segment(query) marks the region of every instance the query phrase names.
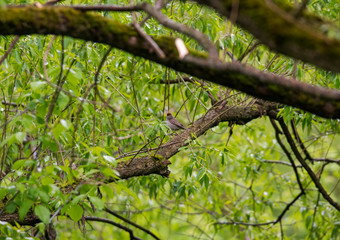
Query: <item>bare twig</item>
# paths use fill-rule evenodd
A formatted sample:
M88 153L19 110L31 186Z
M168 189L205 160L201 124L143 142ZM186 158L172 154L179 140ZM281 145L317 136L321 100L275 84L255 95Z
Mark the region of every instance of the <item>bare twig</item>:
M180 82L181 84L179 77L178 79L178 83L179 83L178 87L180 90L181 96L183 101L183 105L185 109L187 117L187 118L190 122L190 117L187 107L185 103L186 103L185 99L182 89Z
M293 15L295 18L299 18L304 10L305 10L309 1L310 0L303 0L303 1L300 6L297 7L293 13Z
M84 219L87 221L93 221L107 223L119 228L129 233L130 237L131 240L143 240L135 236L134 235L133 231L129 228L122 225L111 220L103 218L91 216L84 216Z
M109 81L107 80L109 79L106 79L107 83L109 83L118 93L131 107L131 108L135 110L136 113L138 113L138 111L135 107L122 93Z
M250 46L252 42L250 42L250 43L247 47L247 48L239 58L240 59L238 59L241 63L242 61L246 56L254 51L257 47L261 45L262 44L258 41L254 41L256 42L250 47Z
M289 208L305 193L301 192L288 204L287 204L285 208L281 213L276 220L268 222L260 223L256 223L238 222L217 222L214 224L221 225L237 225L252 226L257 227L267 225L274 225L281 221L284 216L289 209Z
M217 50L215 45L211 42L207 36L201 32L198 31L183 24L178 23L168 18L164 15L158 9L147 3L142 3L137 5L129 6L115 6L109 5L111 6L104 5L82 6L69 6L75 9L85 11L144 11L150 15L154 18L161 24L164 26L174 30L180 32L193 38L204 48L208 51L210 57L214 60L219 60L219 54Z
M117 110L113 107L106 101L104 97L102 97L100 93L97 85L100 71L104 64L109 54L113 48L114 47L110 47L106 52L101 60L101 61L95 74L94 85L95 92L98 96L100 99L103 104L104 102L104 105L111 109L112 112L117 112Z
M19 38L19 36L15 36L15 38L14 39L5 53L1 58L0 61L0 66L3 62L7 57L14 47L17 42L18 42Z
M133 222L126 218L125 218L118 214L114 211L111 210L107 208L105 208L105 211L118 218L135 227L141 230L150 235L155 239L159 240L161 238L159 238L153 233L147 229L146 229L143 227Z
M43 56L43 68L45 80L48 82L50 82L47 72L47 68L46 67L47 63L47 59L48 55L53 43L55 40L57 36L53 36L47 47Z
M290 166L291 168L292 164L284 161L283 161L267 160L259 160L264 163L280 164L288 166ZM302 168L302 166L300 165L295 166L298 168Z
M155 8L154 7L150 5L145 3L144 5L143 3L143 9L149 14L153 17L161 24L167 27L182 33L189 36L193 38L208 51L210 57L214 60L218 60L219 58L219 54L217 50L215 45L210 41L206 35L198 31L183 24L178 23L168 18Z
M54 5L59 2L62 2L64 0L51 0L49 1L42 5L46 6L49 6Z
M288 128L284 122L283 119L280 119L279 122L283 131L284 134L294 154L300 163L307 172L310 177L315 185L316 187L325 199L334 207L339 211L340 211L340 206L336 201L332 199L320 182L315 174L306 162L301 156L298 150L290 133Z
M307 159L312 162L313 162L311 155L310 155L302 141L296 128L296 126L294 120L291 120L291 126L296 140L304 154L305 154L306 158Z
M137 110L137 113L139 117L141 125L142 133L144 137L143 140L144 138L144 143L146 143L147 139L145 134L144 125L144 119L141 114L141 112L139 108L137 97L137 94L135 88L134 80L132 75L131 75L131 79L133 94L134 94L135 102ZM132 72L130 73L132 74Z
M180 78L186 86L193 96L195 96L193 92L189 87L185 81L183 79L181 75ZM203 104L199 98L195 97L200 104L207 110L209 109Z
M275 130L275 133L276 139L283 150L284 151L292 166L297 180L299 186L302 193L304 193L304 189L302 184L300 180L299 174L298 173L297 168L291 155L281 140L280 136L279 135L281 131L277 130L279 129L275 122L271 117L270 120L270 121L272 125Z
M144 38L151 46L152 48L160 58L165 58L166 56L164 53L154 40L147 34L144 31L138 23L136 17L135 12L132 12L132 15L133 25L136 30L140 36Z
M142 11L144 10L142 4L138 4L136 5L124 6L106 5L92 5L88 6L78 5L72 5L68 7L70 7L77 10L84 11L108 11L123 12L138 11Z

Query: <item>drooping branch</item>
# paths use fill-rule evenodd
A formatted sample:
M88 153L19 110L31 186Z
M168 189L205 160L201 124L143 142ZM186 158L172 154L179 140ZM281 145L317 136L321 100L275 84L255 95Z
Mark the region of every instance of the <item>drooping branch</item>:
M238 8L233 10L233 2L236 0L194 0L197 2L211 7L226 17L230 17L233 11L237 11L236 23L251 33L263 43L277 52L308 62L325 69L337 72L340 72L340 40L328 37L326 33L321 32L322 26L331 25L321 19L303 12L296 16L296 10L292 6L283 4L277 6L273 1L255 0L245 0L239 1Z
M162 49L167 58L159 58L153 49L145 39L139 36L138 32L133 28L93 13L77 11L73 9L65 7L46 7L42 8L26 7L20 8L0 8L0 31L2 35L9 35L14 34L18 35L37 34L51 34L66 35L80 39L108 44L112 46L172 68L215 83L239 90L260 98L300 108L323 117L330 118L340 118L340 92L310 85L280 76L268 73L262 72L235 62L233 63L223 63L214 61L210 59L206 59L206 55L189 50L190 54L183 59L179 59L175 44L174 43L175 39L168 37L158 37L154 39L158 46Z

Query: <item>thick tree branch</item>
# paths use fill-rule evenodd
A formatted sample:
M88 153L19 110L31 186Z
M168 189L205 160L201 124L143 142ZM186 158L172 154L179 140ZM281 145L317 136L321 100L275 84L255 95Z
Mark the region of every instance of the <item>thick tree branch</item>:
M231 106L221 103L221 104L207 111L206 115L199 119L190 127L171 138L168 142L159 147L155 153L151 153L151 156L147 156L135 158L130 162L121 162L116 169L118 171L120 179L125 179L137 176L153 174L158 174L167 177L170 173L167 167L170 163L168 159L177 153L179 148L188 145L188 140L193 138L194 135L197 138L205 133L210 129L216 126L221 122L227 122L225 121L233 122L236 124L244 124L263 115L263 113L271 110L277 108L275 104L271 103L267 103L262 106L255 105L243 107L241 106ZM107 183L115 180L113 179L107 179Z
M321 19L303 12L299 13L299 19L296 18L296 9L292 6L283 4L279 6L270 1L258 0L243 0L239 2L236 23L251 33L263 43L275 51L313 64L322 68L336 72L340 72L340 40L329 38L326 33L321 32L322 26L331 24L322 21ZM194 0L197 2L209 6L213 8L226 17L230 17L233 10L232 5L235 0Z
M171 163L168 159L177 153L179 148L188 145L188 139L197 138L205 133L210 129L216 126L221 122L229 121L238 124L245 124L254 119L261 117L264 113L277 108L276 104L270 103L265 103L261 106L257 105L247 106L229 106L222 102L220 104L208 110L206 114L195 122L192 126L182 131L173 137L166 143L161 146L157 149L157 153L153 152L148 156L139 157L135 158L130 164L129 161L119 163L115 169L119 174L120 179L127 179L133 177L153 174L157 174L166 177L170 174L170 172L167 167ZM28 214L26 218L21 222L18 215L19 214L16 213L12 214L4 214L0 215L0 220L12 223L17 222L22 225L34 225L40 221L38 217L33 214ZM106 177L100 173L92 177L96 179L102 179L102 181L107 183L117 181L117 179L109 178ZM64 191L69 192L73 190L74 186L70 186ZM59 210L52 216L56 216L60 210ZM77 185L80 186L81 182Z
M254 96L267 100L274 101L292 106L297 107L326 118L340 118L340 92L310 85L272 74L259 71L235 62L233 63L222 63L211 60L207 60L205 55L189 50L190 55L180 60L174 43L175 39L168 37L158 37L154 39L157 44L163 51L167 57L165 58L159 58L147 41L139 36L136 30L130 26L121 24L96 14L78 11L65 7L46 7L42 8L24 7L22 8L0 8L0 31L2 35L8 35L15 34L20 35L35 34L56 34L65 35L86 40L108 44L112 46L172 68L176 70L184 72L200 78L242 91ZM331 63L335 65L335 61Z

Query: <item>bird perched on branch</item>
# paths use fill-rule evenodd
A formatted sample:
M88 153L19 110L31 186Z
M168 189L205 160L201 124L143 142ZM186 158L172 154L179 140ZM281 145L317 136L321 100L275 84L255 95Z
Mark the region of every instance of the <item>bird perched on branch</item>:
M186 129L178 120L173 117L171 113L167 113L167 115L166 122L168 126L169 126L171 130L175 130Z

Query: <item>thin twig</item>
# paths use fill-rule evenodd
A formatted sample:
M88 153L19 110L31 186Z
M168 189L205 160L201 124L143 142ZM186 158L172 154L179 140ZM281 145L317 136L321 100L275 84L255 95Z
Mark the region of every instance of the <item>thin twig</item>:
M191 93L203 107L207 110L209 109L203 104L199 98L195 97L194 93L193 92L189 87L187 83L183 80L182 76L180 76L180 78Z
M14 40L12 41L9 47L5 53L1 58L0 61L0 66L3 62L7 57L14 47L18 41L20 36L15 36Z
M284 209L276 220L268 222L260 223L256 223L238 222L217 222L214 224L221 225L237 225L252 226L257 227L262 226L269 225L273 224L274 225L280 222L286 213L289 209L304 193L302 192L300 192L290 203L286 205L285 209Z
M303 0L303 1L299 7L294 11L293 15L295 18L299 18L304 10L305 10L309 1L310 0Z
M94 84L95 94L98 95L98 96L102 103L104 103L105 106L111 109L112 112L117 112L117 110L113 107L106 101L104 97L102 97L100 93L97 85L99 77L100 70L101 70L109 54L113 48L114 47L110 47L106 52L101 60L101 61L95 74ZM93 99L96 100L96 99L97 98Z
M256 42L250 47L249 47L251 44L253 40L254 39L252 39L248 46L247 47L247 48L239 58L239 60L238 58L239 62L243 62L242 61L246 56L254 51L257 47L261 45L262 44L258 41L254 41Z
M291 168L292 164L284 161L283 161L267 160L259 160L264 163L280 164L288 166L290 166ZM302 168L302 166L300 165L295 166L298 168Z
M105 211L118 218L135 227L141 230L150 235L155 239L159 240L161 238L159 238L153 233L147 229L146 229L143 227L135 223L130 221L129 219L125 218L118 214L114 211L111 210L107 208L105 208Z
M111 82L106 79L107 83L109 83L118 93L131 107L131 108L135 110L136 113L138 113L138 111L132 103L118 90Z
M180 90L181 96L183 101L184 109L185 107L187 117L190 122L190 117L187 107L185 103L186 103L183 92L181 87L180 80L178 77L178 83L179 83L178 87Z
M291 126L296 140L304 154L305 154L306 158L307 159L312 162L313 162L313 160L311 156L307 150L301 139L297 130L296 127L294 120L291 120Z
M164 26L194 38L200 45L208 51L210 57L214 60L219 60L219 54L217 50L215 45L211 42L207 36L201 32L198 31L183 24L178 23L170 19L161 13L161 11L145 2L143 3L131 6L123 6L103 5L81 6L69 6L75 9L83 11L140 11L144 11L150 15L154 18L161 24Z
M47 68L46 67L47 63L47 59L48 55L53 43L55 40L57 36L53 36L47 47L43 56L43 68L45 80L48 82L50 82L47 72Z
M142 11L144 10L142 4L138 4L136 5L124 6L106 5L92 5L88 6L82 5L72 5L68 7L70 7L77 10L84 11L106 11L125 12L138 11Z
M302 193L304 193L304 189L302 184L300 180L299 174L298 173L297 168L291 155L283 143L279 135L281 131L277 129L279 129L275 122L271 117L270 120L270 121L272 125L275 130L275 133L276 139L283 150L284 151L292 166L297 180L299 186Z
M133 25L136 30L140 36L146 40L151 46L156 53L159 58L165 58L166 56L164 53L154 40L147 34L144 31L138 23L137 21L135 12L132 12L132 15Z
M290 133L288 128L284 122L283 119L280 119L279 122L288 142L294 154L300 163L307 172L310 177L315 185L316 187L322 195L328 202L329 203L339 211L340 211L340 205L334 200L330 196L320 182L315 174L306 162L301 156L299 152L294 143L294 141Z
M49 1L42 5L46 6L49 6L54 5L59 2L62 2L64 0L51 0Z
M135 240L134 239L138 240L142 240L142 239L135 236L134 235L133 231L129 228L122 225L111 220L104 218L97 217L91 216L84 216L84 219L88 221L93 221L107 223L117 227L129 233L130 237L131 240Z

